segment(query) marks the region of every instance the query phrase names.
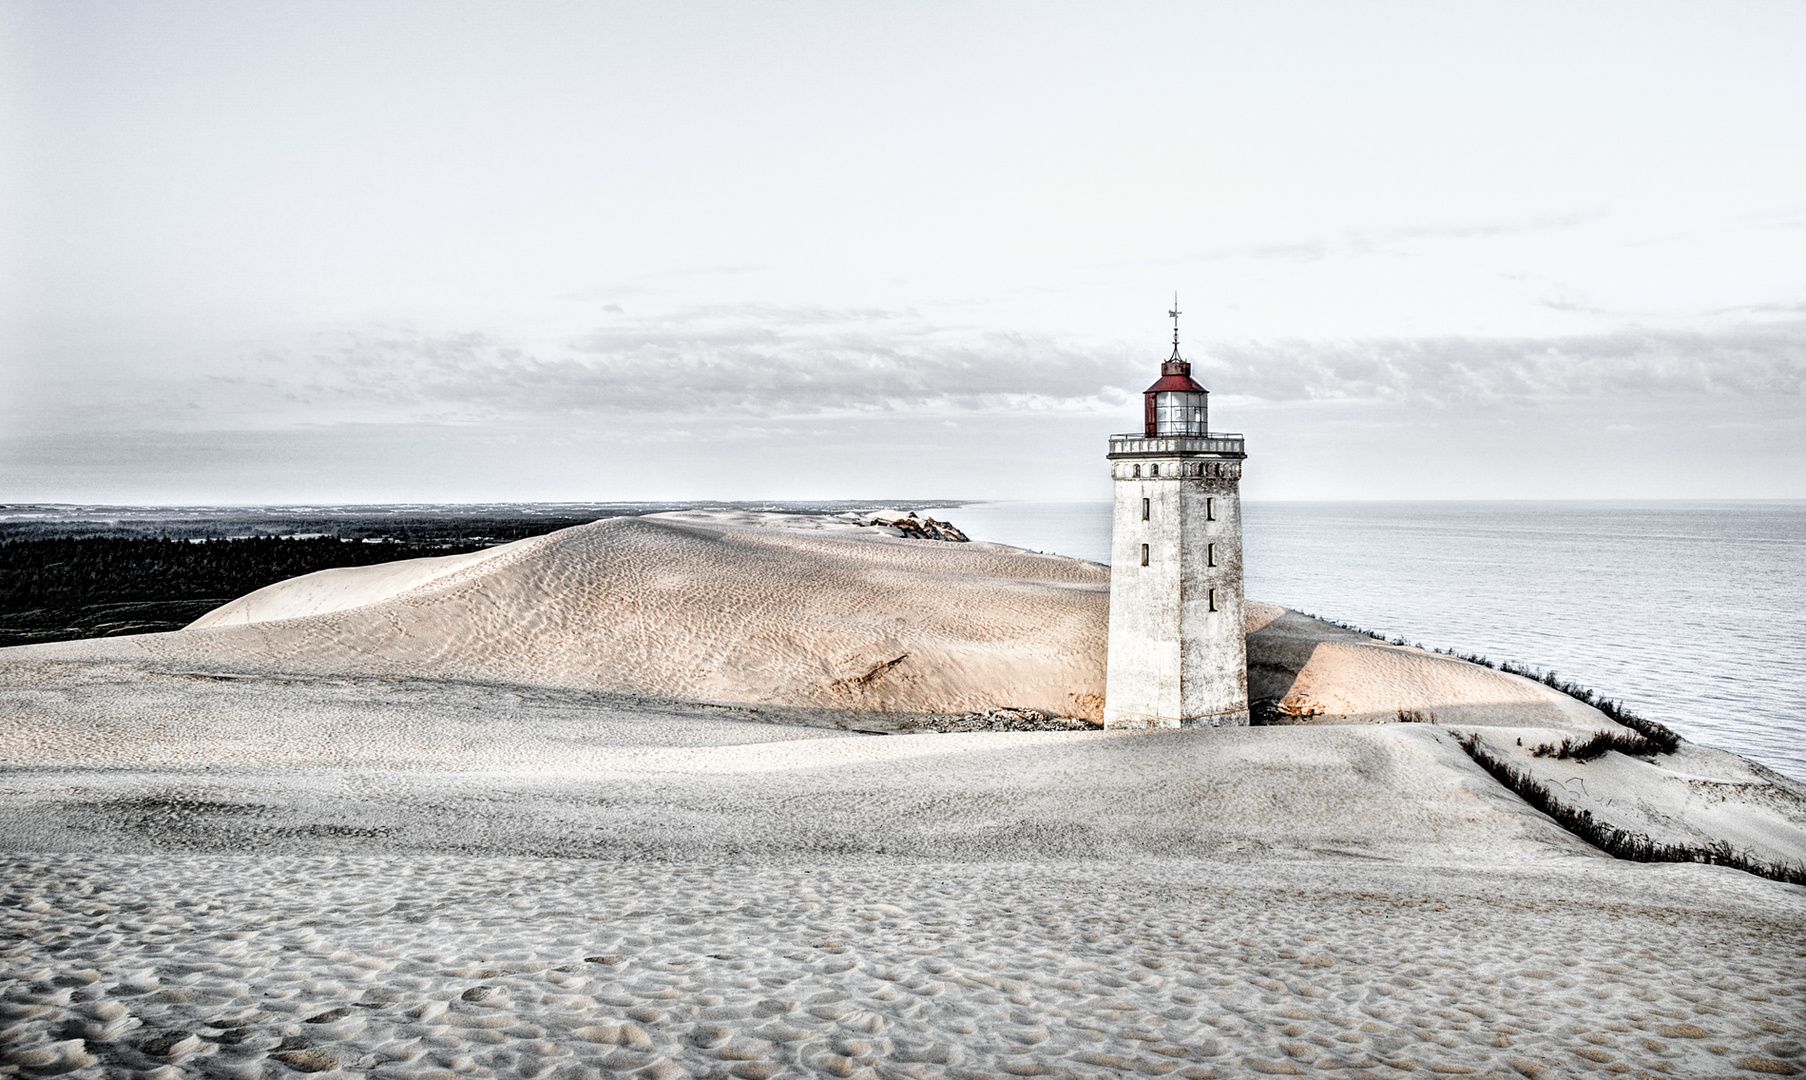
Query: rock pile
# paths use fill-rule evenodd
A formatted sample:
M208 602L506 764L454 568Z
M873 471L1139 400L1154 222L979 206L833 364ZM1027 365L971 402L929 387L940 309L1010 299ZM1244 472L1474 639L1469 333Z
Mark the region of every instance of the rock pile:
M952 733L986 731L1081 731L1098 730L1099 725L1082 719L1060 716L1034 709L996 708L982 713L930 716L913 719L906 727L905 731Z
M913 511L903 516L874 515L869 519L868 524L888 527L897 530L900 535L911 538L964 543L970 539L961 531L948 522L936 520L931 517L921 518Z

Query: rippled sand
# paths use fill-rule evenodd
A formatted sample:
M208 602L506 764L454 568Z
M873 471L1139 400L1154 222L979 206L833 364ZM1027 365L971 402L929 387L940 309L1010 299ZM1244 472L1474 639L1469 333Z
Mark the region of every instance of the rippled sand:
M1617 864L1499 790L1433 725L1259 728L1139 733L991 733L878 737L765 723L717 708L495 686L343 680L182 680L104 665L3 695L10 768L0 773L0 1058L14 1075L283 1077L311 1072L382 1076L927 1077L1172 1075L1573 1075L1602 1069L1688 1077L1806 1069L1796 1032L1806 1011L1806 890L1711 867Z
M10 1062L27 1073L65 1069L245 1077L317 1072L387 1076L832 1076L1176 1076L1658 1073L1690 1077L1746 1071L1787 1074L1801 1066L1806 902L1723 870L1604 867L1495 875L1332 866L862 865L817 866L677 865L507 859L165 855L17 857L6 862L5 1011Z

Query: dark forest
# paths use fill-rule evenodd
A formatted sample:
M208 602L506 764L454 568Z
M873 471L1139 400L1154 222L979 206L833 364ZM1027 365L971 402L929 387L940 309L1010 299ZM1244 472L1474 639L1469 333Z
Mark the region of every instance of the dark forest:
M405 559L458 554L482 549L487 544L401 541L369 542L326 537L304 538L180 539L93 537L0 541L0 646L178 629L220 604L284 579L335 567L360 566Z

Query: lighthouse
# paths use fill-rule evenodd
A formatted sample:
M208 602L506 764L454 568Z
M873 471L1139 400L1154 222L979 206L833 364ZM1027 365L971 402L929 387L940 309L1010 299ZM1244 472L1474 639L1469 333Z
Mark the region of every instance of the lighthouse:
M1239 479L1245 455L1243 435L1209 430L1208 391L1191 377L1191 365L1179 354L1179 309L1175 301L1172 354L1161 366L1160 378L1145 391L1142 431L1110 436L1108 457L1114 482L1112 561L1104 727L1143 728L1244 725L1249 722L1245 656Z

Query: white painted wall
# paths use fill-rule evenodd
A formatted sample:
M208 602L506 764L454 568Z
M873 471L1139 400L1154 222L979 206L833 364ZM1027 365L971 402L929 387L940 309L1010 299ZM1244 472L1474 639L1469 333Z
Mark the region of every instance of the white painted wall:
M1242 586L1242 548L1238 460L1215 455L1190 455L1113 462L1115 496L1112 549L1112 579L1105 713L1105 727L1162 727L1247 724L1248 720ZM1224 476L1189 476L1199 464ZM1140 565L1143 544L1148 549L1148 565ZM1211 610L1210 589L1216 589L1215 611ZM1213 543L1216 566L1209 565Z

